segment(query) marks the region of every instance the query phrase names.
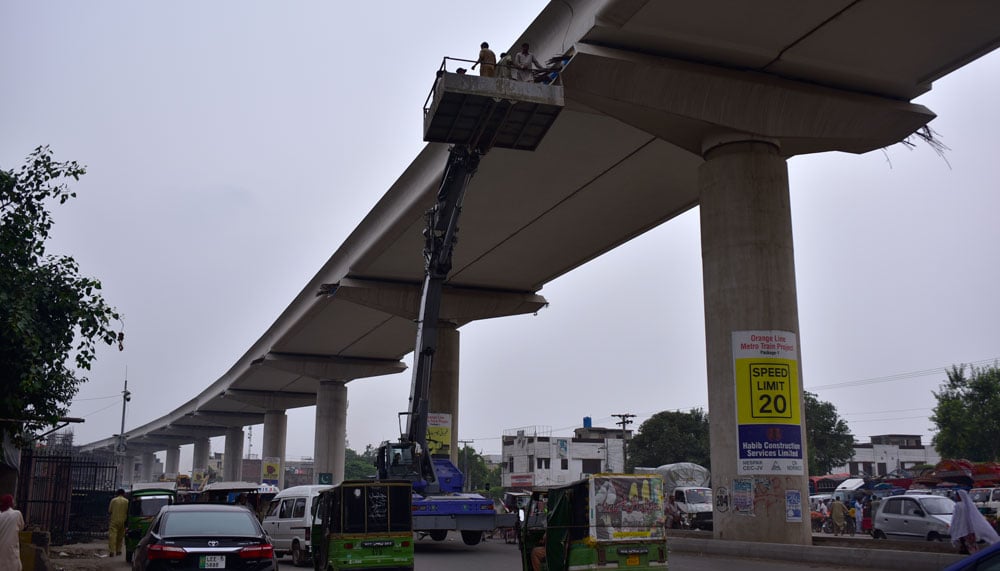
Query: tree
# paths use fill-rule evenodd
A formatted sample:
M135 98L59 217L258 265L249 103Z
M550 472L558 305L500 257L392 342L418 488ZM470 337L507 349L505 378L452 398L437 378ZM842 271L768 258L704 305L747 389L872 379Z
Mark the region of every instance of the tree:
M931 419L938 428L932 442L941 457L961 458L979 462L1000 460L1000 366L995 364L991 367L977 368L971 366L967 377L965 366L954 366L947 373L947 379L934 394L937 400Z
M501 487L501 466L490 466L484 457L472 448L466 445L459 449L458 458L459 468L464 474L470 490L476 491L485 495L490 495L496 497L502 492Z
M709 424L708 417L702 409L693 409L689 412L665 411L657 413L642 423L637 432L628 442L628 470L637 466L653 467L676 462L691 462L710 468Z
M815 395L806 391L804 395L805 407L806 433L809 473L813 475L827 475L833 467L845 464L854 456L854 439L846 422L838 416L836 408L832 403L818 400Z
M377 451L369 443L363 453L359 454L351 448L346 448L346 454L344 478L349 480L354 479L370 479L375 475L376 469L374 464Z
M80 276L78 265L71 256L47 254L45 246L53 223L48 207L53 201L62 204L77 195L67 187L66 179L79 180L86 170L75 162L54 162L49 147L38 147L27 157L26 162L17 172L0 170L0 389L5 397L0 400L0 418L20 421L3 423L0 427L22 445L39 429L54 425L67 412L69 403L87 378L80 372L89 370L96 357L97 342L121 345L123 335L111 329L112 321L119 320L119 314L105 302L100 292L101 284L97 279Z

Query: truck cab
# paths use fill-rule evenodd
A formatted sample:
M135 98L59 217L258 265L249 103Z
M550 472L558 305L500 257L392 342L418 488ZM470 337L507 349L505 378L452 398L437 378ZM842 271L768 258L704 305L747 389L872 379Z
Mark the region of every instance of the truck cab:
M682 527L711 531L713 527L713 506L712 489L705 487L676 487L673 492L674 501L680 513Z

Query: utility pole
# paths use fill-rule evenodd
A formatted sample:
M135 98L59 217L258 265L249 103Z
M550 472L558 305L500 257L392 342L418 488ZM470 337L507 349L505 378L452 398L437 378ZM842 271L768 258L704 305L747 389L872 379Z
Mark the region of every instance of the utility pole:
M623 472L627 471L627 426L632 423L631 418L635 418L635 414L625 413L621 413L619 414L612 414L611 416L621 419L615 424L621 426L623 443Z
M121 424L118 443L116 448L116 452L122 472L120 481L123 485L125 481L125 473L127 466L126 457L127 445L124 427L126 414L126 406L130 399L130 393L127 388L127 368L124 383L124 388L122 392L122 399L123 397ZM131 482L131 473L129 477Z
M458 440L459 444L463 445L463 461L464 467L463 472L466 476L464 488L464 491L469 492L472 488L472 476L469 470L468 459L468 445L474 442L473 440Z

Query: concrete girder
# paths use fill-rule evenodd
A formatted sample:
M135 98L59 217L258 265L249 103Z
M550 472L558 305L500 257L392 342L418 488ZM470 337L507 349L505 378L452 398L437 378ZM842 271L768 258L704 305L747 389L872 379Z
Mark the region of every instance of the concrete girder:
M218 427L192 426L186 425L172 424L160 430L156 433L174 436L183 436L197 439L203 437L211 438L225 435L225 427Z
M754 71L732 69L583 44L578 44L576 54L561 74L567 100L579 103L657 136L700 156L712 146L736 140L772 140L777 142L782 156L831 151L861 153L898 143L933 119L936 115L924 106L893 99L815 85Z
M248 412L204 411L197 411L188 416L194 421L202 425L207 424L233 428L239 428L263 423L264 419L264 413Z
M284 410L315 405L317 396L313 393L297 393L277 391L269 391L234 389L228 389L222 394L223 398L231 399L265 410Z
M444 286L439 320L461 325L472 321L507 316L535 313L546 306L548 302L543 296L531 293L489 290ZM421 284L412 284L355 278L345 278L336 284L324 286L324 291L340 300L347 301L411 320L417 320L421 295Z
M255 361L253 365L264 366L321 380L337 380L348 381L353 379L393 374L405 371L407 366L401 361L340 357L331 357L277 353L272 352ZM315 404L315 395L313 399L311 404Z

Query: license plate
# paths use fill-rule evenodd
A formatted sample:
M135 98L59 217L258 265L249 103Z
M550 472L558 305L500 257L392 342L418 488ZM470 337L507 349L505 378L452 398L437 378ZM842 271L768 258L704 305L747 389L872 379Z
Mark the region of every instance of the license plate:
M199 560L199 569L225 569L225 556L217 556L201 556Z
M640 563L640 557L637 555L631 555L626 558L626 566L638 566Z

